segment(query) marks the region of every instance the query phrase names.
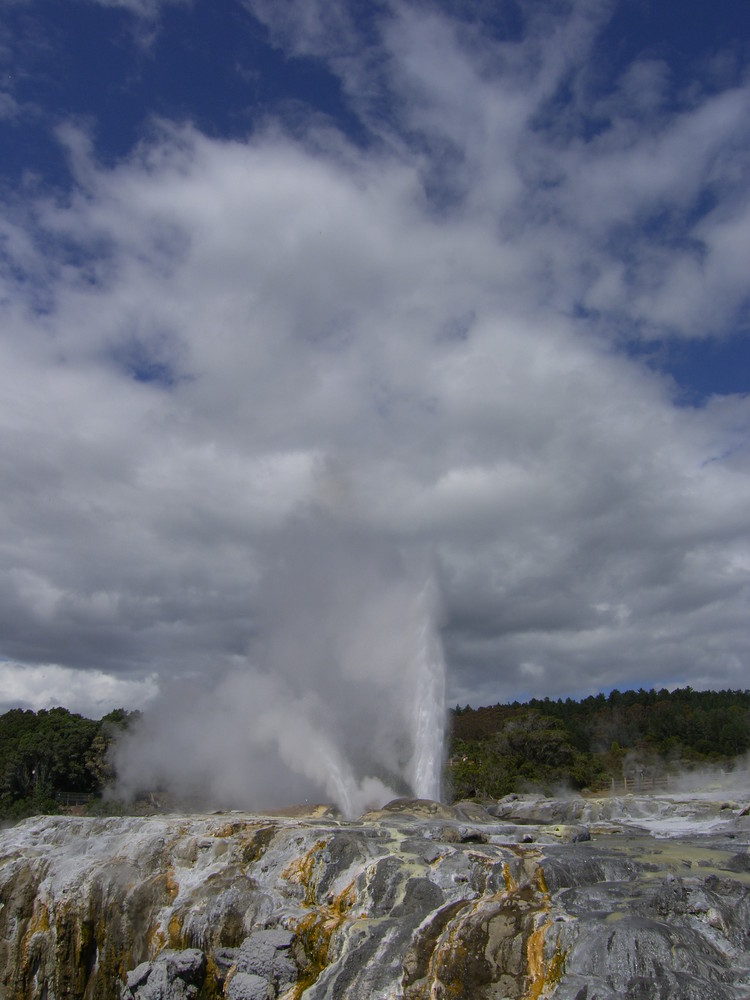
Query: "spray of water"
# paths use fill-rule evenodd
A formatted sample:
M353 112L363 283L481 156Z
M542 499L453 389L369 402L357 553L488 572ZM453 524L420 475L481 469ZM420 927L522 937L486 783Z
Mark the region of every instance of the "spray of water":
M419 595L417 619L418 641L415 662L412 668L415 689L413 716L414 752L411 764L411 786L416 797L439 800L441 792L441 776L443 756L445 699L445 665L440 637L435 626L435 592L434 583L430 580Z
M437 624L437 592L424 554L341 528L318 516L291 526L264 556L260 587L254 601L256 636L246 658L230 670L185 682L177 678L145 713L141 727L119 748L117 767L122 795L159 787L214 807L260 809L302 800L333 802L349 817L401 795L438 799L443 758L445 667Z

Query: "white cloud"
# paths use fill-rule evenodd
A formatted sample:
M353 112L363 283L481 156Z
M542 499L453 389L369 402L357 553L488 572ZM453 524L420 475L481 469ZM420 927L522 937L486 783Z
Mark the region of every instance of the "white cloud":
M334 0L330 3L323 3L318 0L289 0L281 5L271 0L245 0L246 7L262 22L268 27L273 43L297 54L340 55L353 52L362 40L360 31L346 4Z
M3 661L0 670L0 713L16 707L35 710L48 709L60 706L89 718L97 719L108 712L115 706L130 709L143 709L158 693L158 682L155 674L138 680L117 677L103 671L83 671L52 664L29 665Z
M159 15L162 9L168 4L189 4L192 0L88 0L101 6L125 9L140 18L148 20L155 20Z
M739 169L748 149L746 89L729 90L668 113L663 95L670 82L659 63L636 64L606 107L592 104L584 76L599 17L593 6L575 5L575 17L498 48L452 20L394 3L392 19L372 24L364 60L344 44L354 30L342 7L255 5L281 44L326 58L343 74L348 98L375 127L371 103L386 87L394 115L362 149L316 123L300 139L271 126L244 142L209 139L193 128L162 123L127 160L105 169L81 130L62 129L78 184L69 199L38 196L10 203L2 227L0 378L0 635L13 662L98 670L137 695L146 676L234 691L235 678L261 655L257 617L267 582L302 513L322 510L369 541L361 560L366 579L373 551L432 554L443 593L450 696L474 703L519 695L586 693L598 687L684 683L745 686L750 518L747 505L749 398L714 400L698 411L674 407L669 384L610 347L627 332L728 333L748 290L743 261L747 215ZM572 76L580 113L602 116L598 134L584 142L569 123L539 125L560 80ZM287 604L279 597L280 615L310 617L304 594ZM652 240L644 228L655 212L667 212L671 225ZM695 204L710 189L716 208L700 215ZM378 648L366 622L355 641ZM633 128L633 92L647 124ZM579 319L580 303L599 312Z
M11 95L6 92L0 92L0 120L7 119L14 119L18 114L20 109L18 103Z

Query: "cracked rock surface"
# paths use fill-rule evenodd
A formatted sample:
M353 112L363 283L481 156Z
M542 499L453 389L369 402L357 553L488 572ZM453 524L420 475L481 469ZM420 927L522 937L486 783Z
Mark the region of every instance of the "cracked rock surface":
M0 1000L185 1000L298 1000L396 998L407 1000L515 1000L553 996L561 1000L692 1000L737 1000L750 996L750 819L745 803L691 804L654 796L643 800L546 799L515 795L485 811L472 803L450 807L428 802L400 802L348 823L329 813L298 817L240 814L107 819L52 817L32 819L0 833Z

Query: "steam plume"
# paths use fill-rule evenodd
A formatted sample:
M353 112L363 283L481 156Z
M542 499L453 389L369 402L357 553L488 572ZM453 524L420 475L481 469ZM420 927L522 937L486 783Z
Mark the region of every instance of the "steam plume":
M224 675L173 682L146 713L139 728L120 746L116 763L122 795L159 787L213 806L259 808L312 799L332 801L349 817L402 793L439 799L443 748L445 667L437 624L438 600L426 557L351 529L342 530L322 516L301 518L262 555L263 574L256 604L257 635L246 660Z

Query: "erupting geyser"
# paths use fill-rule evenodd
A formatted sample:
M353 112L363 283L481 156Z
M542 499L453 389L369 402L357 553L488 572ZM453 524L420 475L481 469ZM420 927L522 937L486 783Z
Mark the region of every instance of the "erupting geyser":
M245 661L221 675L173 682L144 717L141 726L120 749L117 770L124 795L158 787L213 807L260 809L302 801L333 801L349 818L400 795L439 799L443 758L445 667L437 621L437 590L424 556L351 530L343 531L318 515L293 525L264 555L260 587L254 604L256 637Z
M417 798L440 799L443 756L445 700L445 667L440 637L435 625L435 603L434 586L431 580L420 593L418 608L418 649L412 669L415 688L413 717L414 737L413 773L411 777L412 791Z

